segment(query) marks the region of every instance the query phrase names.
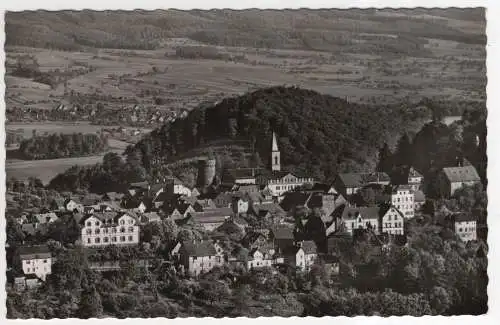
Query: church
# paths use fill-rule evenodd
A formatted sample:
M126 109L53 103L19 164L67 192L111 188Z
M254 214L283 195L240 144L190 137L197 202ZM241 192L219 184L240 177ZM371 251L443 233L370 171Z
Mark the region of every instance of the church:
M285 193L306 184L314 184L314 179L284 170L281 167L281 157L275 132L273 132L271 151L271 170L260 170L256 177L256 183L269 190L271 194L281 200L284 194Z
M284 170L281 167L281 156L276 136L277 135L273 132L270 156L270 169L252 168L242 168L227 170L222 177L222 184L227 186L236 184L240 185L247 184L257 184L261 186L263 190L270 193L275 199L281 200L284 194L285 193L306 184L314 184L314 179Z

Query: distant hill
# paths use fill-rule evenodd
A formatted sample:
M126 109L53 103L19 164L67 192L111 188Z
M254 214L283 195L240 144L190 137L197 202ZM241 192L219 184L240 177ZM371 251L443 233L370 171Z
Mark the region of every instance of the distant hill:
M68 11L54 12L42 11L8 12L5 19L6 37L6 45L17 45L68 50L76 50L84 47L136 49L152 49L160 47L162 41L168 38L188 38L204 43L217 45L274 48L310 49L333 51L341 45L356 48L357 44L353 39L387 35L400 37L397 41L386 45L390 51L398 51L419 44L419 38L430 38L455 41L473 44L486 44L485 25L485 10L481 8L459 9L431 9L418 8L401 10L383 9L359 9L337 10L333 9L265 10L252 9L246 10L193 10L189 11L171 10L142 11L138 10L132 12L118 11ZM405 43L398 47L401 42Z
M249 147L254 149L266 164L269 155L273 130L277 133L283 164L292 170L306 172L321 179L330 179L339 171L354 171L374 167L379 146L390 137L396 136L414 122L425 118L430 114L425 110L415 110L402 105L386 106L373 106L354 104L342 99L295 87L271 87L224 100L216 105L200 107L191 111L185 119L179 119L151 132L135 146L135 150L142 157L142 161L147 170L153 168L154 161L162 160L172 160L198 148L206 148L208 144L218 140L249 141Z

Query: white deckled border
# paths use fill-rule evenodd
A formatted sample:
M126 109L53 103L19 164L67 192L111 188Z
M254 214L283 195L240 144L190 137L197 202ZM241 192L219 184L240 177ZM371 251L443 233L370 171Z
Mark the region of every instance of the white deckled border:
M246 318L231 318L217 319L211 318L159 319L128 319L124 320L106 319L79 320L75 319L43 321L37 320L6 320L5 291L0 289L0 320L1 324L85 324L90 322L94 324L154 324L185 325L189 324L212 325L221 324L228 325L236 323L241 325L260 324L285 324L289 325L308 324L401 324L409 325L427 324L500 324L500 290L499 286L500 268L500 201L495 194L500 194L500 150L496 147L500 137L500 45L500 0L483 1L469 0L341 0L334 1L322 0L215 0L211 1L191 0L176 1L146 0L137 1L101 0L46 0L42 2L25 0L2 0L0 6L0 66L0 118L1 122L0 143L5 143L4 119L5 115L4 53L3 46L5 40L4 27L4 10L14 11L44 9L49 10L80 9L92 9L96 10L113 9L131 10L136 9L193 9L230 8L234 9L255 8L272 9L295 8L347 8L392 7L396 8L407 7L487 7L487 69L488 83L487 87L488 127L488 187L489 265L488 272L490 279L488 290L489 300L489 313L484 316L434 317L364 317L282 318L277 317L252 319ZM2 144L0 151L0 162L2 171L0 175L0 281L1 288L5 288L5 220L4 216L5 206L5 148Z

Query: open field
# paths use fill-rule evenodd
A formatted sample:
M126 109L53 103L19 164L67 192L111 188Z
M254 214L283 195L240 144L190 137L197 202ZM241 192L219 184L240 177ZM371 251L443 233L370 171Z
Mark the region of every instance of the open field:
M87 133L95 133L99 132L104 128L110 129L111 128L117 128L120 126L111 126L93 125L86 122L46 122L42 123L9 123L5 125L7 131L15 131L22 130L24 138L31 138L33 134L34 129L38 135L57 133L69 134L77 132L86 134ZM151 131L151 129L139 128L145 133Z
M284 12L251 10L239 12L228 10L201 12L168 11L136 12L133 17L124 13L33 13L9 13L6 18L7 40L7 108L27 106L51 108L61 103L72 104L67 93L74 92L90 96L106 96L115 99L103 101L104 106L117 109L124 106L127 99L137 99L140 104L156 106L160 110L176 110L193 107L204 101L215 101L261 87L277 85L295 85L358 102L383 103L402 101L417 101L424 97L435 97L452 100L485 100L485 20L479 9L467 13L420 9L395 11L385 10L294 10ZM54 88L10 75L18 57L29 53L37 59L41 71L80 69L83 65L91 70L68 78L65 87L61 82ZM214 53L193 59L177 54L178 48L207 45ZM45 28L45 34L39 36L47 42L39 48L18 46L29 44L37 45L39 40L32 37L39 32L23 22L28 18ZM131 25L122 39L129 43L106 48L106 41L124 33L123 18ZM81 37L96 46L92 49L80 47L73 35L86 34ZM67 51L53 50L63 46L57 41L64 41L75 50ZM151 33L137 32L152 26L157 30ZM26 34L24 41L12 37ZM157 97L164 99L161 104L154 102ZM86 33L79 28L83 23L86 27Z

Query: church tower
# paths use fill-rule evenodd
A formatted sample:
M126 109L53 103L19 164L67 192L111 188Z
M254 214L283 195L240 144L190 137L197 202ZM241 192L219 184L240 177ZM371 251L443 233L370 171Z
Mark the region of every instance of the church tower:
M272 148L271 163L271 167L272 171L279 171L281 170L280 165L281 164L280 157L280 151L279 151L275 133L273 131Z

